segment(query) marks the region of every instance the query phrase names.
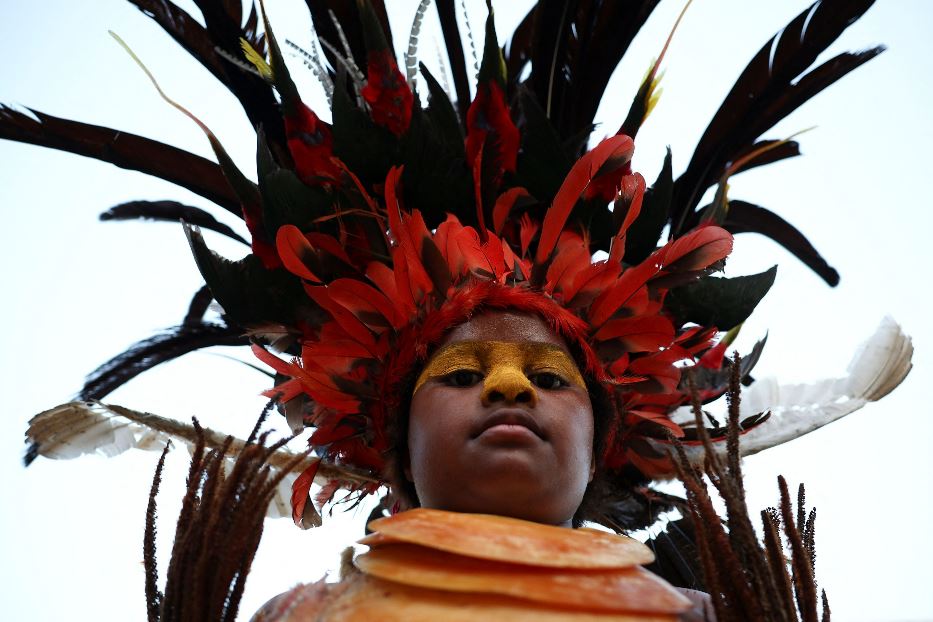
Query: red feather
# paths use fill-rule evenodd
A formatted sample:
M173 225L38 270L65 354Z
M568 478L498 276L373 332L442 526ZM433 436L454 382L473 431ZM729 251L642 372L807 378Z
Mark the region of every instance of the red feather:
M502 193L497 199L493 211L493 229L496 234L501 236L503 227L504 227L510 212L519 199L525 197L531 197L526 189L522 187L513 187Z
M280 359L257 344L251 344L251 349L253 353L259 360L273 368L278 373L286 375L290 375L291 371L291 367L287 362Z
M625 209L625 215L622 223L611 245L610 252L610 261L621 262L624 255L626 242L626 234L628 229L638 216L641 211L646 184L640 173L623 177L621 185L620 194L614 205L614 215L620 210Z
M482 251L487 263L497 282L502 282L506 274L511 267L505 261L502 242L494 233L487 233L487 238L482 247Z
M527 257L528 248L534 236L537 232L540 226L538 222L531 219L527 213L522 215L519 222L520 232L520 241L522 258Z
M407 301L399 294L395 275L391 268L380 262L372 262L367 266L366 275L395 306L399 316L409 318L415 316L416 310L413 304L406 304Z
M681 376L681 370L675 364L689 357L687 352L680 348L674 346L665 350L635 359L630 363L629 368L631 373L648 377L658 383L661 392L669 393L676 392ZM650 386L646 389L658 389Z
M306 285L305 290L309 297L332 316L335 322L353 339L373 352L376 344L374 335L355 315L331 298L327 288L322 286L312 286Z
M380 332L388 327L399 328L407 322L408 318L399 317L394 306L389 299L376 289L356 279L343 278L336 280L329 284L327 288L330 298L350 311L362 322L375 331Z
M496 185L503 171L515 172L520 139L519 131L513 121L501 87L494 79L480 83L477 87L476 95L467 112L467 136L465 142L466 160L472 166L481 150L485 150L488 163L499 174L493 181Z
M400 136L408 130L412 114L413 94L400 70L390 48L369 51L367 58L367 83L359 93L369 105L372 119L376 124L386 128L396 136Z
M626 418L630 417L635 420L639 420L646 421L660 425L669 429L677 437L682 437L684 433L681 427L672 421L667 414L643 410L628 410L625 412ZM636 423L634 420L632 423Z
M575 277L571 286L563 291L564 301L564 306L574 309L584 307L592 303L597 297L617 280L621 270L619 264L609 261L592 263L585 269L580 271Z
M594 338L599 341L616 340L622 343L628 352L658 351L660 348L669 346L674 339L675 331L672 323L665 316L653 315L610 320L595 334Z
M299 101L294 109L296 114L285 116L284 120L287 144L295 164L296 173L303 182L310 185L319 185L323 183L330 183L338 179L340 168L334 163L332 147L333 141L330 127L318 118L312 110Z
M493 268L484 252L478 232L473 227L463 227L454 235L453 244L453 250L456 256L456 260L460 268L460 276L471 272L476 272L488 278L494 275Z
M306 239L314 248L322 250L335 257L350 266L355 266L339 241L331 235L315 232L304 233Z
M634 147L630 137L622 135L617 135L603 140L600 144L579 159L574 165L562 184L545 216L535 260L536 265L543 265L548 259L560 235L573 208L582 194L597 174L605 174L629 159Z
M371 352L356 341L338 336L329 335L326 340L318 341L306 341L302 348L302 360L314 360L329 367L338 360L348 367L354 361L365 358L370 358Z
M433 284L422 263L418 250L419 246L415 243L410 230L404 221L405 217L402 213L397 193L403 167L392 167L387 174L384 190L390 229L402 253L393 252L393 264L395 268L397 281L403 273L406 277L407 284L399 283L399 290L410 290L412 298L415 303L420 303L424 296L433 290Z
M295 525L301 528L306 528L303 524L303 519L305 507L309 499L309 494L315 476L320 465L320 460L316 460L312 465L305 469L293 483L292 488L291 504L292 508L292 517Z
M475 156L472 160L472 173L474 185L474 196L477 215L478 231L480 235L481 239L485 240L486 227L485 220L485 214L482 191L482 171L483 143L480 143L479 148Z
M351 180L379 224L379 228L383 233L384 237L387 229L386 225L384 221L379 207L375 200L371 197L357 176L341 161L335 158L335 162L340 168ZM386 246L389 247L389 241L386 236Z
M673 272L687 272L703 269L727 257L733 248L733 236L726 230L714 225L706 225L699 227L662 247L659 260L666 273Z
M278 229L276 237L276 247L285 268L294 274L304 279L319 283L323 280L316 276L307 265L314 256L314 250L305 235L295 225L284 225Z
M570 231L565 231L561 236L557 246L557 251L554 258L547 271L544 291L552 295L556 292L560 292L566 289L570 289L575 278L580 272L588 268L591 264L590 254L582 237L577 233Z
M436 245L450 268L451 273L456 273L452 264L449 252L449 246L453 237L450 233L458 231L462 226L459 220L453 215L448 213L444 222L440 223L435 231L433 239Z
M624 271L619 279L599 296L590 307L589 315L591 324L594 329L601 327L613 314L632 300L636 299L648 280L657 274L659 267L656 262L657 256L654 254L640 264Z

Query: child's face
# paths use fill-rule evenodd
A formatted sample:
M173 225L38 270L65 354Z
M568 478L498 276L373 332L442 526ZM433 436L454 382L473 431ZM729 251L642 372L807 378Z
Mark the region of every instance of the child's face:
M416 384L409 416L409 462L405 475L413 482L422 507L506 515L549 524L569 524L594 473L592 406L584 382L564 343L536 316L497 312L480 316L453 330L428 363Z

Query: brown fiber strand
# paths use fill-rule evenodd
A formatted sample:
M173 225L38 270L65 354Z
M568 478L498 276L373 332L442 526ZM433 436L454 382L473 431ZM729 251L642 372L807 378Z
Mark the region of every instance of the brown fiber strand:
M283 478L308 460L307 453L289 455L288 461L283 463L280 449L290 438L266 446L268 434L251 434L252 442L233 447L234 441L230 436L218 447L206 452L202 429L196 423L196 442L167 578L164 597L154 619L160 622L176 622L191 620L235 621L249 571L262 535L265 513ZM234 457L232 467L228 468L228 454Z
M798 530L794 522L792 507L786 481L782 476L778 476L781 499L781 512L785 534L791 549L792 557L792 566L794 570L794 582L797 593L797 603L803 622L818 622L817 609L817 598L809 561Z
M698 483L702 485L702 493L713 517L706 516L706 526L711 530L712 542L720 562L720 572L725 571L733 590L733 605L743 620L765 620L760 602L750 584L748 576L755 568L749 568L749 561L741 546L748 544L748 538L742 538L744 518L746 537L750 532L752 546L757 549L757 541L745 508L743 496L738 491L731 475L735 474L741 479L741 471L725 470L721 461L703 424L703 415L698 392L693 382L692 374L688 374L688 386L690 390L696 426L706 455L706 472L726 503L730 529L727 533L713 507L706 485L700 479ZM737 417L734 422L736 427L734 448L736 453L733 459L738 460ZM739 534L733 535L733 530L737 530Z
M697 427L697 436L703 445L705 457L702 471L691 466L681 443L671 435L669 439L674 450L675 469L686 490L689 511L684 513L693 521L700 564L719 622L741 622L757 620L788 622L816 622L817 590L815 579L815 511L806 514L804 488L798 491L798 518L796 522L785 480L779 477L781 497L780 509L769 508L761 512L763 538L759 539L748 513L740 459L740 413L738 372L740 360L735 358L728 388L729 418L726 440L727 450L724 460L716 453L704 424L701 405L690 371L685 374ZM728 531L715 511L704 474L715 487L726 506ZM782 542L782 527L786 538L790 559ZM824 595L824 618L828 618L828 605Z
M726 612L736 615L739 620L763 620L760 609L748 585L745 574L736 557L722 523L713 505L702 477L694 473L694 477L681 477L688 492L688 499L694 511L694 522L698 543L702 542L701 555L704 547L709 552L710 565L715 565L715 571L704 577L710 590L715 590L709 582L711 577L724 578L725 582L719 582L720 588L724 601L717 610L717 617L723 622L727 622ZM681 445L676 443L679 461L687 461ZM680 465L679 472L684 473L684 465Z
M793 614L796 609L792 583L781 542L780 529L780 518L775 508L769 508L761 512L765 548L771 577L777 588L770 593L770 598L774 603L775 613L779 612L782 620L796 620L797 616Z
M810 563L811 572L814 582L814 588L817 589L818 585L816 578L816 562L815 539L815 527L816 509L812 508L807 519L804 532L804 543Z
M158 573L156 551L156 499L160 485L166 456L171 446L169 441L164 448L157 464L149 494L146 514L143 550L145 577L145 590L147 605L147 618L149 622L158 622L162 595L158 588Z

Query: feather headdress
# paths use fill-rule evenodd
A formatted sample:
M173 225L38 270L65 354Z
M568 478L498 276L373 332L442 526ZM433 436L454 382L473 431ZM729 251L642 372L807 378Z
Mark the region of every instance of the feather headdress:
M269 397L276 397L293 428L313 427L310 442L323 462L368 473L371 479L332 477L329 494L341 487L371 493L385 476L406 381L450 329L487 310L512 310L539 315L575 349L586 372L611 391L615 411L602 462L621 479L668 477L672 458L657 441L685 432L669 415L689 400L682 369L693 366L696 389L709 401L726 390L725 348L774 280L774 271L729 279L712 277L732 250L732 233L754 231L768 235L791 250L832 285L839 277L796 228L765 208L727 198L728 176L799 154L797 142L762 140L761 135L815 94L882 50L840 55L812 69L818 55L873 3L825 1L797 17L753 58L707 128L685 172L675 181L669 156L653 185L632 169L633 140L656 100L660 58L653 63L617 133L587 148L594 115L611 74L656 3L539 2L519 25L505 53L497 37L491 8L473 97L452 0L436 1L456 95L453 99L422 64L422 94L397 65L383 1L358 5L329 1L308 5L327 58L313 63L333 103L329 124L303 102L264 14L254 8L244 23L238 2L203 8L204 27L172 3L136 2L234 93L257 130L257 183L246 178L203 122L218 164L138 136L35 113L0 109L0 136L89 155L172 180L244 218L252 253L235 262L211 251L194 223L230 235L207 214L186 206L139 202L110 211L108 217L181 218L205 285L177 330L140 343L93 373L80 397L96 401L143 370L192 350L220 343L249 343L258 358L277 373ZM310 465L296 481L292 500L296 523L303 515L320 462ZM223 308L223 326L201 320L210 297ZM710 205L699 205L706 189L719 187ZM410 51L405 62L411 76L415 64ZM764 420L754 412L745 427ZM749 372L757 350L742 371Z

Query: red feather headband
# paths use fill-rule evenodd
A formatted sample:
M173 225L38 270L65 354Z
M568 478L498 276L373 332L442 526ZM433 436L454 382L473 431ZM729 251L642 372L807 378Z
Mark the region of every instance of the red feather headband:
M679 335L662 307L667 285L675 276L695 276L722 262L732 249L732 235L717 226L703 226L659 248L640 264L626 267L621 261L628 226L637 216L645 186L639 174L627 174L620 183L634 188L627 210L607 259L592 262L584 236L564 226L574 204L595 179L629 165L627 156L607 165L620 150L630 156L632 139L617 135L602 142L574 165L545 216L535 256L524 243L517 248L490 230L465 227L452 215L432 233L417 210L408 213L399 203L401 168L391 169L384 185L393 263L369 262L356 278L339 278L324 284L312 272L317 252L341 248L338 240L319 233L305 234L291 224L278 230L277 253L286 268L303 279L306 295L330 317L301 336L301 356L287 363L255 345L255 354L289 380L266 392L286 403L304 392L312 402L305 422L316 428L309 441L326 459L382 474L386 453L392 449L386 430L402 399L398 388L450 329L487 310L511 310L536 314L585 355L587 371L614 389L624 409L626 436L609 445L604 461L616 469L629 462L649 477L670 474L668 458L639 454L632 440L658 423L677 429L663 414L687 399L679 389L680 364L709 349L714 331L706 331L698 342L695 329ZM314 474L300 480L298 495L304 500ZM664 396L659 410L656 392Z

